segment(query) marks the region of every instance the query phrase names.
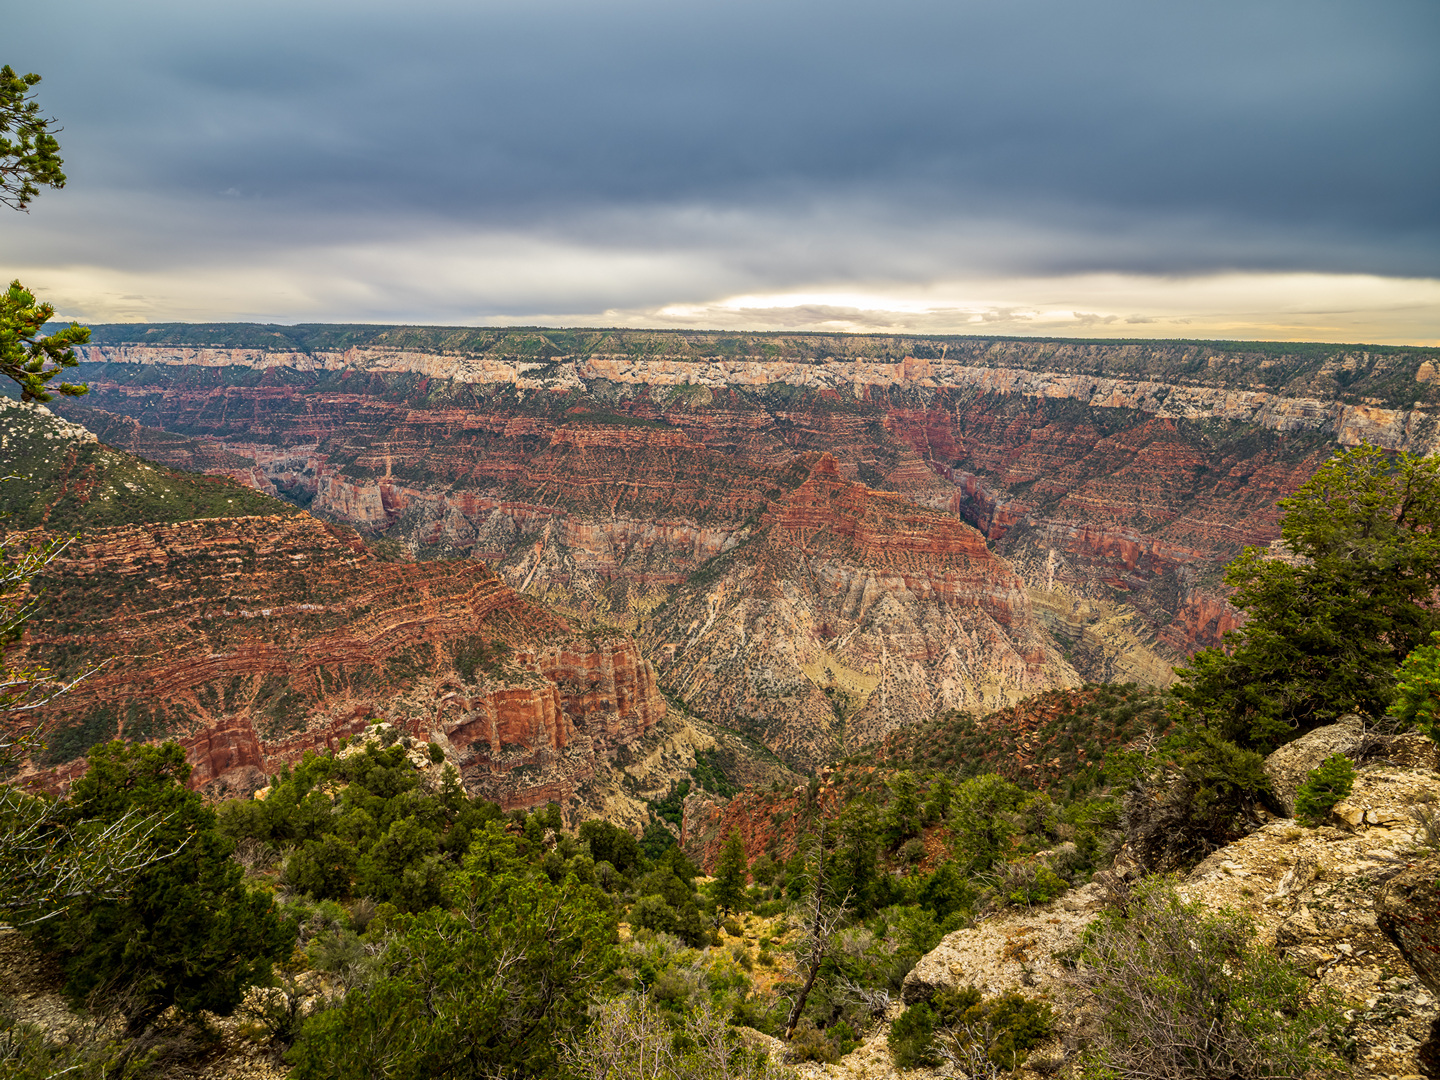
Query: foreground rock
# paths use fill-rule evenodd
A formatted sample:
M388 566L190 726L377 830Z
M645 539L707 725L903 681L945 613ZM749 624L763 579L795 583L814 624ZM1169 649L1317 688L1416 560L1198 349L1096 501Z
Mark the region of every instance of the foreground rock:
M937 991L973 985L988 997L1014 991L1036 998L1058 1000L1065 982L1065 970L1057 956L1075 948L1084 929L1103 908L1103 895L1099 884L1091 884L1071 891L1051 904L1020 912L1010 912L985 920L974 927L952 933L918 963L904 981L902 996L907 1004L930 999Z
M1294 795L1309 773L1331 756L1337 754L1352 756L1365 738L1365 726L1360 717L1350 714L1335 724L1315 729L1274 751L1265 759L1264 769L1271 782L1273 797L1287 815L1294 815Z
M1377 904L1377 921L1380 928L1393 942L1431 993L1440 995L1440 856L1433 855L1404 871L1388 883Z
M1440 858L1425 845L1426 833L1411 810L1435 812L1440 805L1440 773L1395 762L1433 760L1427 740L1411 734L1393 742L1380 761L1359 767L1352 795L1337 807L1331 825L1308 830L1285 818L1215 852L1181 881L1180 895L1214 910L1227 908L1251 918L1258 941L1278 949L1312 979L1315 989L1338 996L1357 1049L1356 1076L1396 1078L1437 1075L1437 1060L1428 1041L1440 1012L1436 983L1440 941ZM1001 913L947 936L906 978L902 995L907 1003L928 999L938 989L973 985L987 995L1014 992L1055 1003L1059 1029L1054 1044L1037 1051L1032 1061L1046 1068L1084 1042L1083 1011L1067 987L1061 956L1078 952L1082 931L1103 905L1105 884L1098 880L1045 907ZM813 1070L814 1074L855 1080L924 1075L896 1071L884 1051L885 1023L876 1035L839 1064Z

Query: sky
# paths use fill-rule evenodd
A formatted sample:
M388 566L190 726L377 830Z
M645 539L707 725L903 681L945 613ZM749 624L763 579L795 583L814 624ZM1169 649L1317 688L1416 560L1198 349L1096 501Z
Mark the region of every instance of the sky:
M43 75L36 99L59 123L69 185L36 198L29 213L0 213L0 269L81 321L322 321L1267 339L1440 345L1440 13L1436 1L1212 0L1203 3L1103 0L635 0L245 0L46 0L6 12L0 62Z

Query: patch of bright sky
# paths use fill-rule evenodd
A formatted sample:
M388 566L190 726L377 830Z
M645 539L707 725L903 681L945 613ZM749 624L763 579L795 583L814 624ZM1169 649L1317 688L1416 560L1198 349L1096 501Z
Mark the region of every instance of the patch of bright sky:
M590 291L598 293L657 292L668 277L682 291L695 275L684 260L560 252L510 263L499 251L494 261L428 259L419 253L353 252L281 261L269 267L206 267L202 273L78 266L32 268L21 272L25 280L53 300L64 317L90 321L406 322L427 324L600 326L749 330L1340 341L1440 346L1440 280L1311 273L1234 273L1181 277L1099 274L897 285L882 282L871 288L817 286L769 293L742 293L635 306L619 304L564 310L534 304L545 282L583 293L594 275L608 279Z

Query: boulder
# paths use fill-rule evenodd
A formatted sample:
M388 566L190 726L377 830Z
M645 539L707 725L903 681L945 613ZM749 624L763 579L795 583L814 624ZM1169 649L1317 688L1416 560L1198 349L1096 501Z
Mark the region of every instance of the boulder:
M1421 981L1435 994L1440 995L1440 855L1431 855L1391 879L1377 902L1376 920L1380 928L1394 943Z
M1050 904L1023 911L1011 910L987 919L970 928L948 934L935 949L923 957L903 981L902 996L907 1005L930 999L940 990L974 986L987 996L1016 991L1035 998L1056 992L1065 980L1065 971L1056 954L1063 955L1078 948L1083 929L1100 911L1104 902L1102 887L1094 883L1070 891Z
M1296 790L1310 772L1334 754L1354 754L1364 738L1364 722L1359 716L1352 714L1341 718L1336 724L1315 729L1276 750L1265 759L1264 769L1271 782L1274 796L1287 815L1293 816Z

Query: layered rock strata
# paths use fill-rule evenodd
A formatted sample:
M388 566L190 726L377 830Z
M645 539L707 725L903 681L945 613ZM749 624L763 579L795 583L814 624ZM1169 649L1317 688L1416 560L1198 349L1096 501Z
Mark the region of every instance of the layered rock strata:
M1237 421L1277 431L1323 430L1345 446L1364 442L1419 453L1432 452L1440 438L1440 424L1430 412L1381 406L1381 398L1353 403L1233 386L1230 378L1206 378L1212 365L1183 382L1117 378L1092 373L999 364L977 366L953 360L904 356L891 363L857 358L820 358L807 362L748 357L725 359L593 354L539 361L526 358L376 347L302 352L125 344L83 346L77 352L85 362L213 368L287 369L305 373L360 371L415 375L472 384L511 386L518 390L583 390L596 380L617 384L692 388L764 387L778 384L864 396L866 389L904 386L1075 401L1086 407L1133 409L1161 417ZM1411 389L1418 398L1426 388L1415 376L1424 369L1420 349L1411 364L1408 354L1397 368L1410 371ZM1039 350L1008 341L1008 355L1034 361ZM1349 356L1351 372L1363 363L1373 371L1379 358ZM1222 349L1215 349L1207 360L1230 361ZM1263 360L1249 385L1263 382ZM1042 356L1053 364L1054 349Z
M519 596L481 563L383 562L352 533L303 515L232 518L94 530L72 544L45 574L46 603L27 625L26 653L62 677L80 675L93 659L112 656L39 715L48 730L48 770L36 780L65 781L84 764L56 765L104 738L180 737L194 766L194 785L243 790L310 749L331 749L376 716L449 749L469 789L510 807L567 799L594 774L597 760L649 731L666 712L652 671L632 640L618 635L574 636L562 618Z
M673 691L709 715L726 714L787 758L810 767L947 708L996 709L1049 685L1081 681L1035 622L1024 583L1004 561L993 556L980 534L955 516L916 507L897 494L880 492L841 477L833 456L819 455L804 482L764 512L752 537L690 580L644 624L643 634Z
M1279 534L1275 500L1295 490L1336 447L1367 439L1394 449L1429 450L1440 431L1431 412L1440 383L1420 379L1430 355L1422 350L1135 343L1130 345L867 337L331 328L266 332L200 327L189 345L175 328L101 329L82 369L94 406L144 425L131 431L93 412L91 425L174 464L197 464L404 546L419 557L472 557L492 564L510 585L579 618L636 632L654 647L669 687L716 721L767 724L781 701L794 700L803 735L766 734L773 746L839 745L879 671L900 678L891 654L920 655L900 645L801 684L751 647L706 660L666 612L679 604L693 623L720 562L760 548L749 541L808 475L814 453L829 452L838 476L925 509L938 538L960 517L988 540L1000 594L1020 586L1025 614L1050 640L1043 666L1052 686L1083 678L1167 683L1175 661L1240 624L1226 600L1219 569L1245 544L1267 544ZM1001 704L1006 694L957 671L941 676L927 654L900 684L921 703ZM809 597L809 563L771 561L765 571L777 596ZM952 638L985 664L935 604L905 608L922 638ZM770 643L823 617L807 597L799 614L772 604ZM723 668L755 694L695 692ZM865 563L879 548L861 544L852 556L883 592L894 575ZM1033 675L1002 661L991 683L1029 686ZM276 342L275 347L226 347L225 336Z

